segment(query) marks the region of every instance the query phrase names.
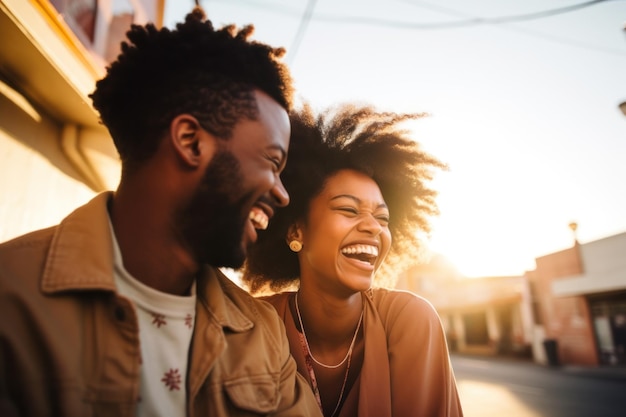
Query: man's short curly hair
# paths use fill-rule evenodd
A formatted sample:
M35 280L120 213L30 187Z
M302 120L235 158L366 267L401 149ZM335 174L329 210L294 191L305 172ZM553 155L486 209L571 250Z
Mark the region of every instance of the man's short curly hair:
M133 25L127 33L128 42L123 42L121 55L107 69L106 77L97 82L95 90L90 96L104 124L108 128L124 164L136 164L150 157L154 152L162 135L176 116L183 113L189 113L198 119L203 128L220 138L229 139L235 124L243 117L255 120L258 110L253 92L256 88L265 92L289 112L291 108L293 92L292 80L286 66L280 59L285 53L284 48L274 48L258 42L248 40L254 29L250 24L239 30L231 24L216 31L201 8L197 6L175 30L165 28L157 29L152 23L145 26Z
M393 281L392 273L399 267L414 262L421 251L421 240L430 230L430 217L439 213L435 200L436 192L429 185L435 171L446 169L446 165L421 149L418 143L409 137L408 131L400 128L399 123L419 118L424 114L401 114L386 112L378 112L370 106L357 106L345 104L321 113L316 117L308 106L291 114L291 141L287 165L281 177L285 187L290 195L290 204L285 208L278 210L266 231L260 231L257 243L250 248L242 277L243 283L253 293L263 290L279 291L298 283L299 275L298 256L287 247L286 238L289 226L306 218L312 199L320 193L329 177L344 169L352 169L366 174L377 183L388 206L390 214L389 228L393 239L390 252L383 268L377 274L376 283L390 285Z

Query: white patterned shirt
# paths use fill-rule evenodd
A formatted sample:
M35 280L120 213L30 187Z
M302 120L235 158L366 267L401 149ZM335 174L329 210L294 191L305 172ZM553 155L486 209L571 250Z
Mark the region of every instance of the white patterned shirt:
M134 278L125 270L121 253L114 234L111 228L114 245L115 282L119 293L131 300L135 308L138 320L141 351L141 371L140 394L137 411L138 417L169 417L186 415L186 388L188 355L195 319L196 291L194 282L190 296L177 296L161 292L143 284Z

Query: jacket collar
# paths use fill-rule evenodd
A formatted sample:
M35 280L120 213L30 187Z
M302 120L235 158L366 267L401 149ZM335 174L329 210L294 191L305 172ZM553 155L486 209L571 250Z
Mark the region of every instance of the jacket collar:
M49 294L73 290L104 290L115 291L115 285L113 275L113 246L109 226L107 204L113 192L105 192L98 195L85 205L77 209L64 219L57 227L53 236L45 264L41 283L43 292Z
M207 310L212 320L222 326L236 332L246 331L253 327L253 323L250 317L247 316L238 303L246 303L246 298L237 295L236 292L243 291L219 270L219 269L205 265L204 272L198 282L198 300Z
M43 293L52 294L68 291L87 290L102 290L115 292L113 240L111 234L107 205L114 193L105 192L98 195L85 205L78 208L64 219L57 227L54 233L44 268L41 285ZM233 293L241 290L228 278L215 268L206 265L198 283L198 298L213 321L236 332L244 331L254 327L251 320L234 301L242 298Z

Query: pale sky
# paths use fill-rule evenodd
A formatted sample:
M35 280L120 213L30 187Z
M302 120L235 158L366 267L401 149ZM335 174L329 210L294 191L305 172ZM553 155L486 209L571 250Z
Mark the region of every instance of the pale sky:
M466 276L517 275L535 267L535 258L570 247L574 239L568 223L578 222L577 238L583 243L626 232L626 117L617 106L626 99L626 0L606 1L565 13L526 21L499 18L529 15L589 2L580 0L337 0L205 0L200 2L215 26L255 24L254 40L285 47L298 95L320 109L342 102L356 102L374 105L377 109L402 112L428 112L430 116L409 125L414 137L424 148L448 164L451 170L438 175L435 186L439 191L440 216L434 220L430 248L444 255ZM167 0L165 25L171 27L193 8L193 0ZM308 4L314 4L313 13L298 42L297 32Z

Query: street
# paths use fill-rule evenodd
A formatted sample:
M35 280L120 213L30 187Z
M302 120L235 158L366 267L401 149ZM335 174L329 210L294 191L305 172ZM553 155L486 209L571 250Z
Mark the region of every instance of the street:
M626 413L626 378L607 377L587 372L576 372L562 367L550 368L527 361L458 356L453 354L452 361L465 417L613 417L624 417Z

